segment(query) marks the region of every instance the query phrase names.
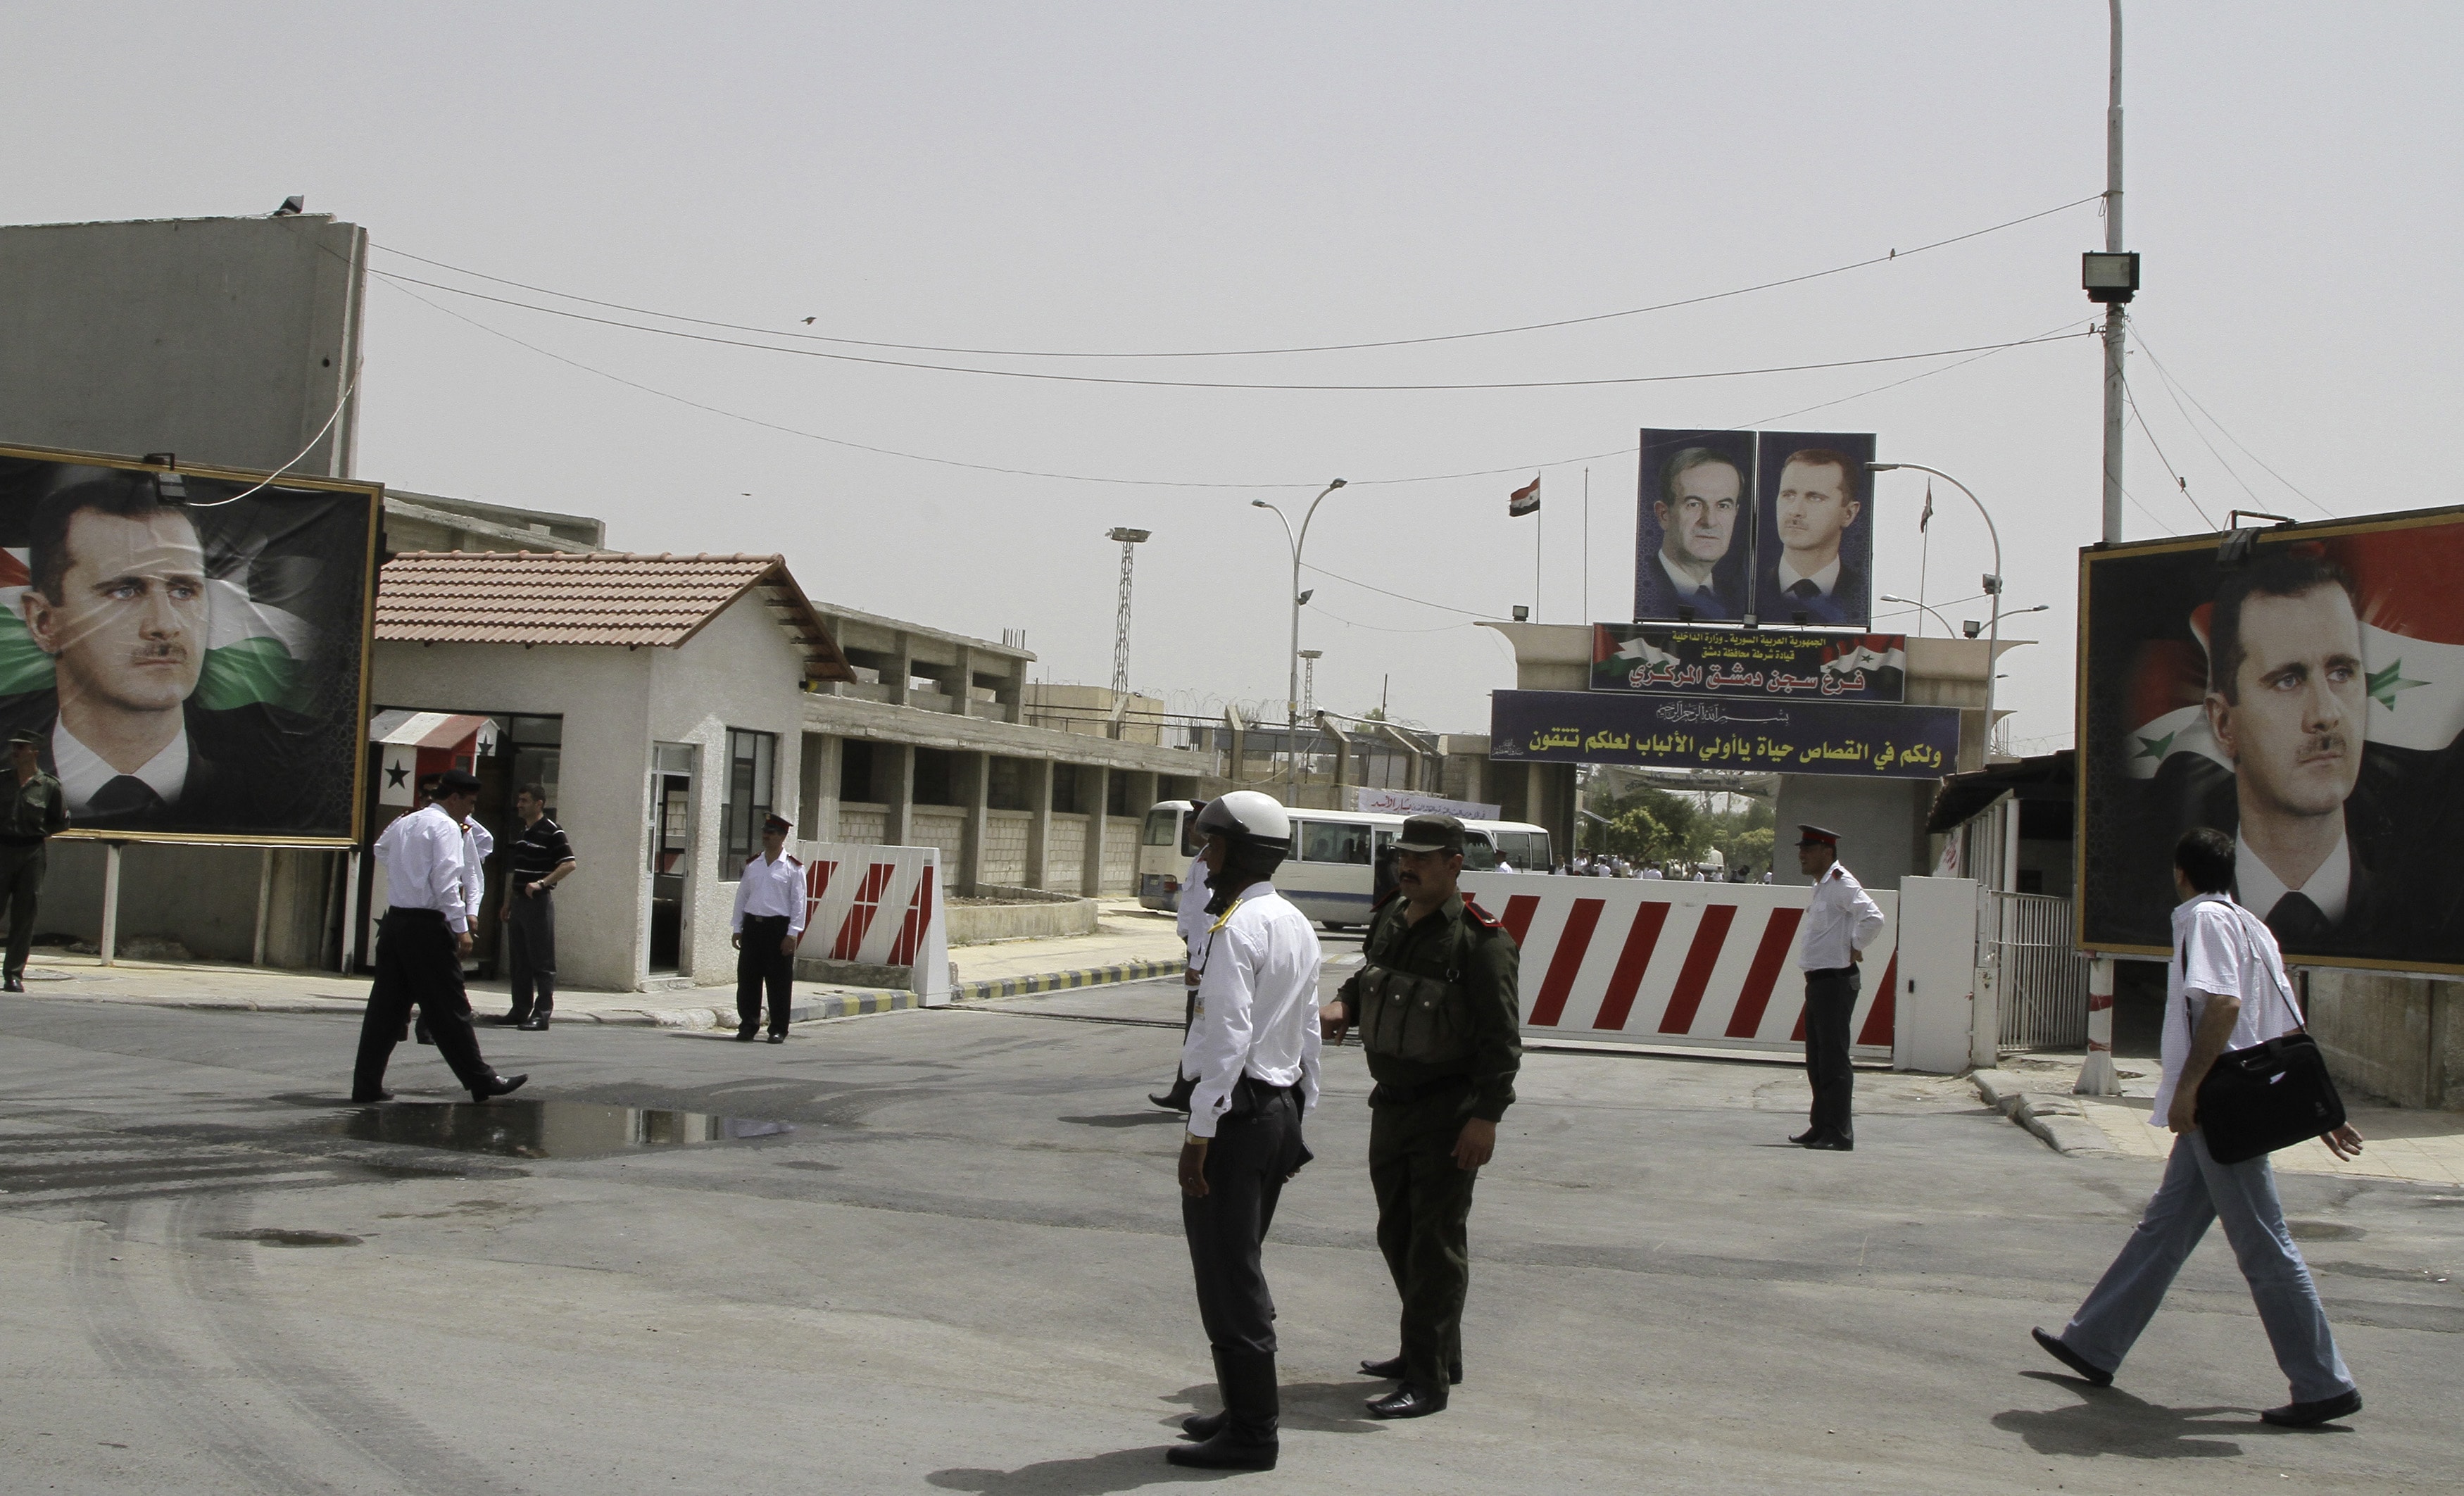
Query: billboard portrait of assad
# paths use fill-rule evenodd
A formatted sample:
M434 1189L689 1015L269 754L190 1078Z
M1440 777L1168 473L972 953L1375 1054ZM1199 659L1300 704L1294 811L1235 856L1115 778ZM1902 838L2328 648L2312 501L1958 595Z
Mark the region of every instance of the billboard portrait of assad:
M167 482L154 470L0 458L0 734L27 728L42 737L41 762L62 781L72 828L202 836L348 836L355 787L368 507L365 495L275 488L235 499L251 485L186 473Z
M1647 430L1642 432L1635 620L1729 622L1747 613L1751 574L1754 443L1751 432Z
M1868 500L1875 440L1872 434L1762 432L1758 438L1759 504L1753 612L1764 625L1865 627L1871 618L1871 521Z
M2457 722L2464 683L2453 674L2458 630L2445 614L2464 531L2454 524L2261 543L2245 559L2219 565L2212 542L2092 563L2082 773L2087 930L2163 948L2170 887L2160 887L2161 842L2193 825L2232 834L2237 847L2235 899L2269 924L2289 958L2430 967L2464 963L2463 897L2443 861L2443 844L2459 829Z

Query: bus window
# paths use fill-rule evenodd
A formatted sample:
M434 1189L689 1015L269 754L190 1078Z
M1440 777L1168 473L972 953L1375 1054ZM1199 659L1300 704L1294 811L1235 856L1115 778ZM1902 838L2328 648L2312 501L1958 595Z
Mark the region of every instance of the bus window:
M1530 866L1533 870L1547 871L1554 868L1551 839L1547 832L1527 833L1529 851L1533 860Z
M1335 823L1304 823L1301 827L1302 861L1366 866L1371 863L1372 829L1365 825Z
M1496 846L1499 862L1519 871L1530 870L1528 832L1500 829L1490 834Z
M1205 845L1205 838L1198 830L1198 818L1196 814L1183 813L1181 836L1181 853L1193 858L1202 854Z
M1466 870L1494 870L1498 864L1498 854L1488 838L1488 833L1478 831L1468 831L1465 838L1463 866Z
M1181 814L1177 807L1158 805L1149 812L1144 825L1142 842L1145 847L1167 847L1173 844Z

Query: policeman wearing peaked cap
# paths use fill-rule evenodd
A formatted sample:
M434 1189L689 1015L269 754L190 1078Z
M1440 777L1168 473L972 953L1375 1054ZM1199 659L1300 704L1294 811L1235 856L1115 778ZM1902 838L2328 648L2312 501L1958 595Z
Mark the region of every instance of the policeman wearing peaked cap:
M1458 890L1466 838L1463 822L1449 815L1416 815L1405 821L1397 841L1397 886L1376 906L1362 946L1364 963L1322 1012L1324 1035L1334 1042L1357 1023L1373 1080L1370 1169L1378 1207L1377 1239L1401 1300L1399 1354L1360 1363L1364 1375L1398 1380L1399 1387L1367 1404L1375 1418L1414 1418L1443 1410L1463 1374L1461 1318L1468 1286L1467 1221L1477 1172L1493 1155L1498 1122L1512 1102L1520 1064L1516 940Z
M794 954L807 920L804 875L802 864L783 849L792 823L773 813L763 822L760 853L749 859L740 873L733 913L733 940L738 951L737 975L738 1042L751 1042L759 1035L765 989L769 1006L769 1044L784 1043L789 1025Z
M1850 1059L1850 1024L1859 994L1861 954L1885 923L1881 909L1837 858L1838 833L1815 825L1800 824L1797 848L1800 869L1815 886L1801 930L1800 961L1806 983L1804 1029L1812 1105L1809 1130L1790 1139L1802 1148L1849 1152L1854 1144L1851 1110L1853 1076Z

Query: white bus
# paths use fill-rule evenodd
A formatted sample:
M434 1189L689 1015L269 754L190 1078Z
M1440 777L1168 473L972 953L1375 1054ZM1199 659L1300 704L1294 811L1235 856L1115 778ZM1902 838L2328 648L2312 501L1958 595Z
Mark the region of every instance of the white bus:
M1331 930L1365 924L1375 898L1375 870L1378 856L1395 841L1406 817L1397 814L1301 809L1292 811L1293 851L1275 877L1277 888L1307 916ZM1199 848L1193 837L1193 802L1169 801L1156 803L1148 813L1141 839L1136 888L1143 907L1167 911L1177 908L1181 877ZM1554 865L1551 834L1543 827L1526 823L1468 821L1464 868L1473 870L1551 871Z

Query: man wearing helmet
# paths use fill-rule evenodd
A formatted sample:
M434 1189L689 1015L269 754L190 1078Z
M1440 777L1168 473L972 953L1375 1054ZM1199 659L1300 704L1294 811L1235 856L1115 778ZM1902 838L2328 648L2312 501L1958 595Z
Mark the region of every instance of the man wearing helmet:
M1477 1170L1493 1155L1498 1120L1512 1103L1520 1060L1517 942L1458 890L1466 832L1461 821L1448 815L1415 815L1400 829L1397 889L1377 905L1363 942L1363 965L1323 1010L1323 1037L1339 1042L1350 1023L1358 1023L1373 1080L1370 1168L1378 1206L1377 1238L1401 1299L1401 1353L1388 1360L1361 1362L1363 1374L1400 1380L1399 1388L1368 1402L1372 1416L1386 1419L1424 1416L1446 1408L1450 1386L1462 1380L1461 1317L1468 1284L1467 1221Z
M1192 950L1200 981L1179 1073L1190 1085L1188 1128L1178 1163L1183 1213L1202 1321L1211 1344L1224 1411L1183 1420L1192 1441L1168 1451L1175 1464L1225 1468L1272 1468L1278 1456L1274 1306L1263 1273L1261 1252L1283 1185L1309 1160L1301 1122L1319 1091L1318 941L1309 922L1267 881L1290 849L1290 822L1282 804L1262 792L1235 791L1211 802L1195 824L1204 840L1213 920Z

